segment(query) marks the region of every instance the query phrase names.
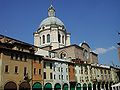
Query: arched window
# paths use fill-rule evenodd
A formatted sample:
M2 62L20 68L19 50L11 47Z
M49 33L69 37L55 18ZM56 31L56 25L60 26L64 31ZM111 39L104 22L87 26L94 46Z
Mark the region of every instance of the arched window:
M83 55L83 56L85 60L89 59L89 54L87 50L84 50Z
M62 35L58 34L58 42L61 43L61 36Z
M50 34L47 34L47 43L50 43Z
M64 45L64 36L62 36L62 42Z
M40 38L40 46L41 44L41 36Z
M60 55L61 60L62 59L66 58L66 54L62 52Z
M45 42L45 35L43 35L43 45Z

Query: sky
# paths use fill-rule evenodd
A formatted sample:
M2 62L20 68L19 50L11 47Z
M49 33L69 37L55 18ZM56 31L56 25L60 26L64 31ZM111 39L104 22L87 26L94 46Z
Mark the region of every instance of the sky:
M120 65L120 62L118 58L117 43L120 42L120 35L118 35L118 32L120 32L120 0L53 0L52 6L53 5L56 11L56 15L59 19L63 21L67 31L71 33L71 44L76 44L78 45L84 41L86 41L94 52L98 53L99 63L101 64L112 65L112 63L116 65ZM28 43L33 44L34 39L33 36L33 32L35 32L43 19L47 18L47 11L51 3L50 2L52 1L48 0L0 0L0 34L8 36Z

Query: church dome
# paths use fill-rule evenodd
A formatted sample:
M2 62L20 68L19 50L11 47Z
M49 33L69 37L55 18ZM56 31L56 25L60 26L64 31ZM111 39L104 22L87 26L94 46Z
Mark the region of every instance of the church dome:
M39 27L49 25L54 24L62 26L64 26L63 22L59 19L56 17L48 17L42 21Z
M48 9L48 17L46 18L40 23L39 28L41 28L43 26L51 25L55 25L64 26L64 24L60 19L55 16L55 10L53 6L51 5Z

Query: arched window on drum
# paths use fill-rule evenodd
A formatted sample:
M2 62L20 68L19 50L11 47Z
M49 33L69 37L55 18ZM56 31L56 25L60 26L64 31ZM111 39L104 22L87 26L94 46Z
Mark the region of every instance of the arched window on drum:
M62 37L62 42L64 45L64 34Z
M50 43L50 34L47 34L47 43Z
M45 42L45 35L43 35L43 45Z

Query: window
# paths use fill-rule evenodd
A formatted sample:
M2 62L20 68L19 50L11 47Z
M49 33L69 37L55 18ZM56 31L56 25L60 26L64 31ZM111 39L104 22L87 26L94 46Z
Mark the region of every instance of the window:
M50 79L52 79L52 73L50 73Z
M5 72L8 72L8 65L5 65Z
M39 76L41 73L41 69L39 69Z
M62 76L62 81L63 79L63 74Z
M44 62L44 68L46 68L46 62Z
M68 68L66 68L66 72L68 72Z
M89 59L89 54L87 50L85 50L83 54L83 56L85 60L88 59Z
M15 66L15 73L18 73L18 66Z
M39 58L39 63L41 63L41 58Z
M88 74L88 69L86 65L85 70L85 74Z
M16 54L15 58L17 61L18 57L18 54Z
M52 69L52 63L50 63L50 69Z
M40 38L40 46L41 44L41 36Z
M103 74L102 68L100 71L101 71L101 74Z
M60 72L60 67L58 67L58 71Z
M54 79L56 79L56 75L54 73Z
M104 71L105 73L106 75L106 70Z
M62 59L66 58L66 55L63 51L60 55L61 60Z
M46 79L46 72L44 72L44 79Z
M61 43L61 36L62 35L58 34L58 42Z
M63 72L63 68L61 68L61 72Z
M68 80L68 75L66 75L66 80Z
M83 67L81 67L81 74L83 74Z
M14 55L14 54L11 53L11 59L13 59Z
M50 34L47 34L47 43L50 43Z
M60 79L60 74L59 76L59 81Z
M54 72L55 70L55 65L54 67Z
M24 67L24 77L27 73L27 67Z
M36 73L36 68L34 68L34 76Z
M64 45L64 36L62 36L62 42Z
M43 45L45 42L45 35L43 35Z

